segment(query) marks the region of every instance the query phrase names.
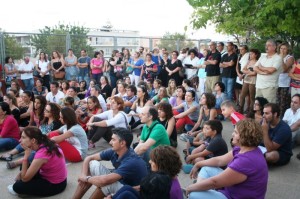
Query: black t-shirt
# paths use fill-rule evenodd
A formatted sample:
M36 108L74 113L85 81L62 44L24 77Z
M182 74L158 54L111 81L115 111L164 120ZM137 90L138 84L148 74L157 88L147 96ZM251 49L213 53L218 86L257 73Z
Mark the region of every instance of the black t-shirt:
M206 70L208 78L210 76L218 76L220 75L220 71L219 64L221 60L221 54L217 51L213 53L212 53L206 57L205 61L210 60L217 60L217 63L216 64L212 64L206 65Z
M221 63L226 62L234 61L232 62L234 62L233 66L228 67L224 68L223 67L222 77L231 78L235 78L237 77L236 68L236 64L238 57L236 53L233 53L229 55L228 53L224 55L221 60Z
M101 87L101 94L103 95L104 99L108 99L106 98L111 97L112 89L110 85L106 84L102 89Z
M225 141L224 140L221 135L216 135L214 138L210 139L208 146L207 145L206 150L211 152L213 153L208 156L209 158L223 155L227 153L228 151L227 145Z
M114 66L113 66L110 64L109 63L110 66L109 74L112 76L116 76L116 73L114 71ZM118 65L121 64L122 60L123 59L119 58L116 64ZM109 62L111 61L115 61L114 58L110 58Z

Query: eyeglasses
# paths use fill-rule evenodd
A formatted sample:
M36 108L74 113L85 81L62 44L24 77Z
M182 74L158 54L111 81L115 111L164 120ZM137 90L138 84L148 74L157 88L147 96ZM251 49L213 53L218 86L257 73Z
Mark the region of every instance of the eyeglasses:
M52 111L45 109L44 112L49 113Z

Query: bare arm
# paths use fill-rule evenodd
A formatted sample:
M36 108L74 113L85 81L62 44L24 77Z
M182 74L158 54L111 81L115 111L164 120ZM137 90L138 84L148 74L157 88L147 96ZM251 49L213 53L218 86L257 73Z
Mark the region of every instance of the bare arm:
M146 142L143 142L141 139L139 143L134 150L136 154L140 155L144 153L152 146L157 142L151 138L148 138Z

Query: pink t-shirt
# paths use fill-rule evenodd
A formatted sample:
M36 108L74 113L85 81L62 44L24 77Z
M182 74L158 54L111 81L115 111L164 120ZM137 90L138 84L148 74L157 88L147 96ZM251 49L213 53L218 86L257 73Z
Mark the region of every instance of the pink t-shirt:
M62 151L60 148L59 150L61 154L61 157L58 157L55 153L52 155L48 155L46 147L41 147L36 153L34 157L34 159L44 159L49 160L44 164L42 165L39 171L39 172L42 177L42 178L47 180L51 183L56 184L63 182L67 177L67 170L64 156Z
M20 132L18 124L14 117L12 115L8 115L5 119L1 125L0 123L0 134L2 138L13 138L17 140L21 139L20 138Z
M97 67L101 67L103 63L103 61L104 60L100 59L93 58L91 61L91 62L94 66L95 64L97 68L93 68L92 70L92 74L97 74L102 73L102 69Z

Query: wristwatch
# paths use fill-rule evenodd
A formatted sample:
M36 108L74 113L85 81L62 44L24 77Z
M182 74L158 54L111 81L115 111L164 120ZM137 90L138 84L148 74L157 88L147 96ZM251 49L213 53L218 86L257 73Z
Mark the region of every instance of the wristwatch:
M87 176L86 178L86 182L88 182L88 180L93 176Z

